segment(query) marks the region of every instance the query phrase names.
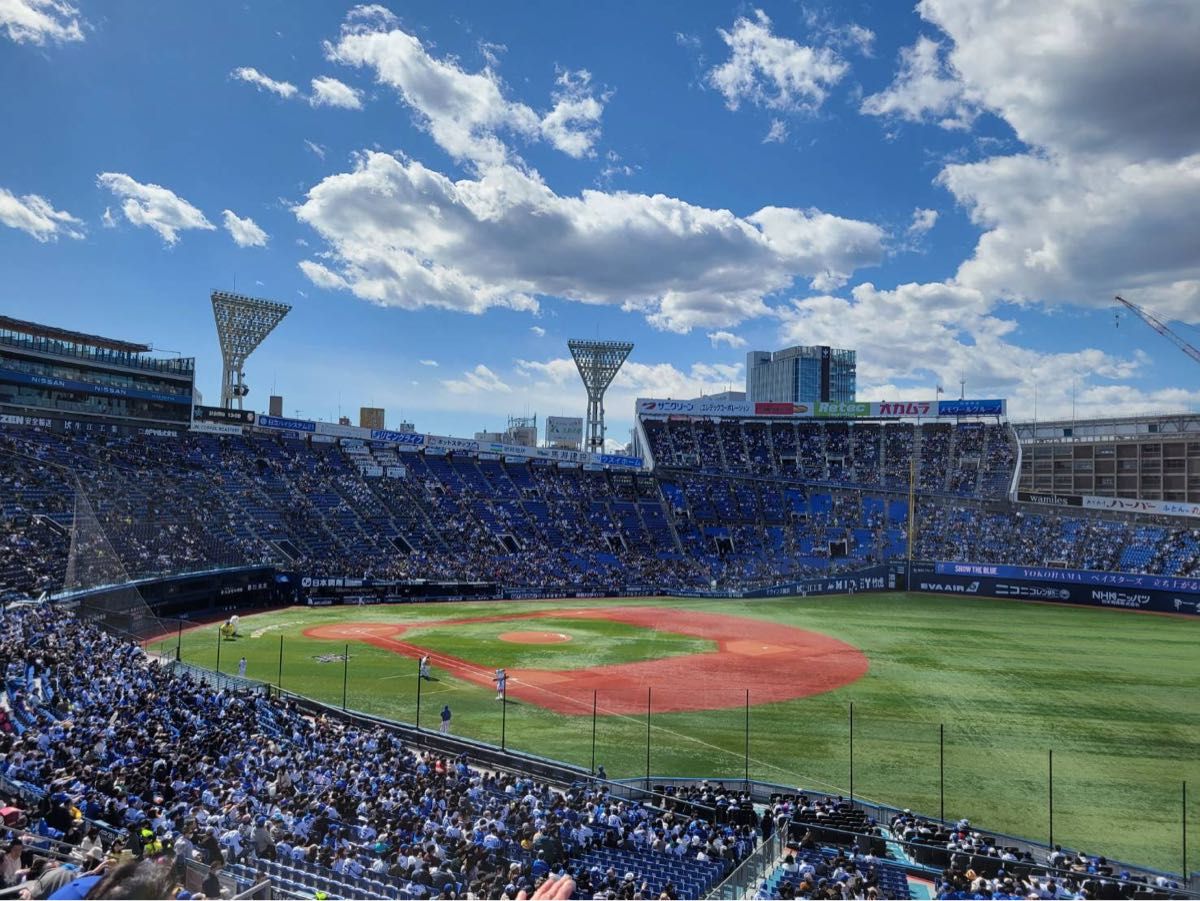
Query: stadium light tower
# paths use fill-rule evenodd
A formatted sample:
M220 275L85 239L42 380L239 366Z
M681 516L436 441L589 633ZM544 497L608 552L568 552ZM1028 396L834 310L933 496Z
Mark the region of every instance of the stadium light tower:
M223 358L223 367L221 391L221 406L232 410L235 400L239 411L243 406L243 399L250 389L245 385L243 368L246 360L292 308L287 304L220 291L212 291L211 300Z
M605 432L603 398L606 390L633 348L633 343L612 341L596 341L573 339L567 342L587 391L588 400L586 449L595 452L603 452Z

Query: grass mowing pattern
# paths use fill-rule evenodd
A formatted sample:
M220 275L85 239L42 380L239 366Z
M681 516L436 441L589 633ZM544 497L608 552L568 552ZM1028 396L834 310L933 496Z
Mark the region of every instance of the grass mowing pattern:
M1175 872L1180 867L1180 784L1184 779L1200 795L1200 620L988 599L889 594L745 602L648 599L608 602L730 613L823 632L863 648L872 660L868 676L834 692L751 709L750 775L754 778L844 793L848 786L848 703L855 703L855 795L938 814L938 723L946 724L946 815L968 817L981 827L1043 840L1047 837L1047 749L1055 751L1055 840L1065 845ZM250 677L276 682L280 633L285 636L283 688L334 703L342 701L342 664L316 662L315 656L342 653L343 643L305 639L302 630L320 624L364 620L415 625L459 617L570 608L574 601L290 609L241 619L244 637L221 648L221 670L231 673L244 653ZM718 694L730 710L651 716L651 768L654 773L741 778L744 771L744 690L755 686L696 685L694 690ZM416 662L361 643L350 643L348 707L413 722L416 711ZM507 745L586 766L591 762L591 718L558 716L535 706L509 702L506 727ZM434 667L438 681L423 685L421 723L432 728L442 703L451 704L456 732L498 744L502 717L492 691L450 677ZM646 718L600 716L595 757L614 778L645 775ZM184 635L183 660L213 668L217 645L215 625ZM1196 805L1191 802L1189 860L1200 860ZM541 620L525 620L519 628L543 628ZM521 647L496 641L497 654Z
M407 630L401 638L405 641L480 664L489 669L499 667L568 670L708 652L716 649L716 643L673 633L656 631L614 621L547 617L478 623L451 623ZM500 633L530 631L562 632L572 639L559 644L525 645L496 640Z

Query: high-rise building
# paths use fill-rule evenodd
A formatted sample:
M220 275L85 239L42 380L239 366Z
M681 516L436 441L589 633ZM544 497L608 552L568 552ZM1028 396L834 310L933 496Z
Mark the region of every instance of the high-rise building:
M856 399L856 351L825 346L796 346L773 352L753 350L747 354L746 373L746 400L756 402L809 403L818 401L851 402Z
M269 415L275 417L283 417L283 397L279 395L269 395Z

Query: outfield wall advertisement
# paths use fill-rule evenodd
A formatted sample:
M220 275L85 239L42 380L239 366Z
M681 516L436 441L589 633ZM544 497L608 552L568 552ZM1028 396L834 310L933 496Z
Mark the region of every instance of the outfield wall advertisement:
M953 563L914 563L910 575L909 590L943 594L1018 599L1165 613L1200 615L1200 580L1118 573L1102 573L1030 567Z

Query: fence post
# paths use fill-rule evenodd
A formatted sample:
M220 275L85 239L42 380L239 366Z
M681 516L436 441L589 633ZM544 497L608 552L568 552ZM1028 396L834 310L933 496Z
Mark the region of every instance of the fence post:
M422 678L419 665L418 663L417 676L416 712L415 721L415 727L416 731L420 731L421 692L422 688Z
M178 626L177 642L176 661L181 662L181 653L182 631L183 622L180 618Z
M941 822L945 823L945 802L944 779L944 724L939 724L939 786L940 808L939 818Z
M220 667L221 647L222 642L221 627L218 627L216 663L216 671L219 675L221 671Z
M344 656L343 698L342 701L342 709L344 713L347 708L348 665L349 656L348 649L348 643L345 645Z
M647 708L646 731L646 790L648 791L650 787L651 759L651 693L652 689L649 685L647 688Z
M279 651L277 685L278 689L282 692L282 678L284 651L284 637L282 633L280 634Z
M593 689L592 731L591 760L591 774L595 776L596 768L596 747L597 725L597 690Z
M854 797L854 704L850 701L849 708L849 797L851 805L853 805Z
M1054 845L1053 822L1054 803L1053 782L1053 749L1048 749L1048 802L1049 824L1049 844L1052 849Z
M745 773L745 780L748 792L750 783L749 766L750 728L750 691L747 687L745 694L745 730L744 751Z
M502 711L501 751L506 750L506 712L507 708L506 689L506 684L503 684L501 689Z
M1189 878L1187 860L1187 782L1183 781L1181 785L1181 836L1182 864L1181 873L1182 881L1186 886Z

